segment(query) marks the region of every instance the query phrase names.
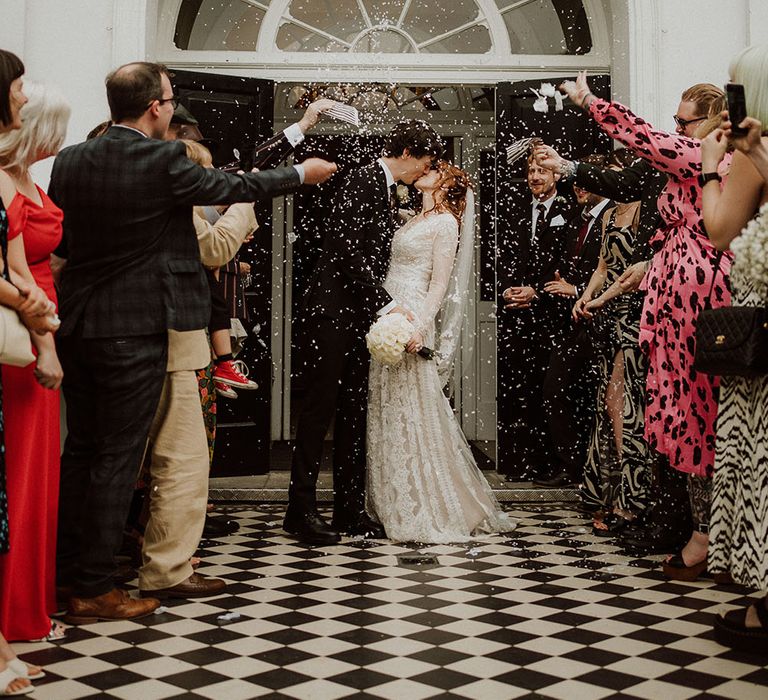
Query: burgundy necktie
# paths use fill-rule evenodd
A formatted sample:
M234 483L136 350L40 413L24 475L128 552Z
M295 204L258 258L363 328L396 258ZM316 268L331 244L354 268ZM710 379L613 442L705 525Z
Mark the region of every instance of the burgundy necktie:
M581 215L583 222L580 228L574 252L574 257L579 257L583 249L585 241L589 231L589 227L592 217L591 213L582 213Z

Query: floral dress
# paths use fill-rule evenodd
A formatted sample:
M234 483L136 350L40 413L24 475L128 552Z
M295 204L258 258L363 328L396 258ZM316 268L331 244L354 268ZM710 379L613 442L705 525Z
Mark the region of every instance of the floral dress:
M703 307L715 273L714 263L717 252L706 234L701 215L701 190L696 179L701 171L701 150L699 140L656 130L621 104L596 98L589 106L590 114L606 133L646 160L655 168L668 174L669 180L659 197L658 205L664 224L651 242L656 251L643 283L646 294L640 325L640 344L648 359L647 400L645 415L645 435L651 447L666 457L675 469L700 477L712 476L715 453L715 424L718 407L718 379L696 372L693 367L696 319ZM732 256L728 254L723 257L712 295L712 307L730 305L729 274ZM720 165L721 173L726 172L731 160L729 155Z

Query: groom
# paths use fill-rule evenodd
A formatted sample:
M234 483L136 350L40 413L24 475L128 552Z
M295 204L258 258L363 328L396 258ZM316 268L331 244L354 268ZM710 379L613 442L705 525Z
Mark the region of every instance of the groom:
M307 391L299 418L293 453L289 501L283 528L304 543L331 544L340 541L340 533L385 538L384 529L365 514L366 432L369 357L364 337L378 314L398 312L411 315L396 305L383 288L390 256L390 246L396 226L397 201L394 193L398 182L411 184L427 172L432 162L443 153L440 138L425 122L413 120L397 124L386 138L382 157L373 163L350 172L336 194L328 220L324 246L309 285L304 311L305 339L302 350L307 373ZM324 440L335 413L333 457L334 483L334 514L331 526L316 511L316 486Z

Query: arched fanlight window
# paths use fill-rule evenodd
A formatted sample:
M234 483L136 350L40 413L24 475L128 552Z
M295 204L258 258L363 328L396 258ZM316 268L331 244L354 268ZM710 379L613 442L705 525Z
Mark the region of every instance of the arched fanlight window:
M271 48L290 53L442 54L447 55L465 54L484 55L498 50L494 45L492 26L504 26L508 35L511 54L556 55L579 55L589 53L593 42L583 0L408 0L182 0L176 23L174 42L178 49L198 51L256 51L262 29L268 25L272 28Z

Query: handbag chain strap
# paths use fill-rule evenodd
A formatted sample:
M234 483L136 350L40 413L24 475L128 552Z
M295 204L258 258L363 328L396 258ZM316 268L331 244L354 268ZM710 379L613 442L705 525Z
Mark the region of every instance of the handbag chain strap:
M718 251L717 255L716 255L713 267L714 267L714 272L708 295L707 296L704 307L706 309L711 309L711 299L717 274L720 270L720 265L722 258L724 254L724 251Z

